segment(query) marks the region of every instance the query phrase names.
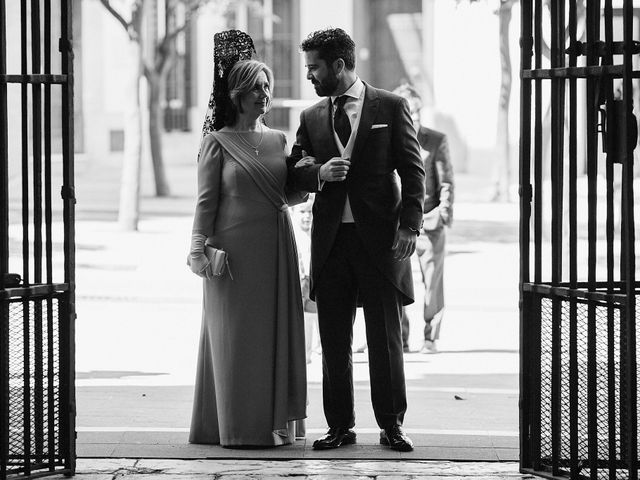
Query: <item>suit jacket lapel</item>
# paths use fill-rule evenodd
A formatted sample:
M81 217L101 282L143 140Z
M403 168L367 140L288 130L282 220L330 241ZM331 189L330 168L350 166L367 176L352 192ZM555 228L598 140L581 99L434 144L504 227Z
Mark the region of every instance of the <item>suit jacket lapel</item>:
M379 104L379 98L377 93L374 88L365 83L365 96L361 114L360 122L358 128L354 146L351 157L352 161L357 159L366 143L371 130L371 127L376 116Z

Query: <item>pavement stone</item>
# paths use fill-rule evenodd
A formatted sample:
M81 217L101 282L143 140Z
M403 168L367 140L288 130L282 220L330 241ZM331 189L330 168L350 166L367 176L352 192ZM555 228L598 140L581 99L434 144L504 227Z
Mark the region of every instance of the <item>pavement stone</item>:
M119 459L79 459L75 478L81 480L131 479L138 480L148 479L173 480L202 479L208 478L224 480L247 479L260 479L265 480L286 478L324 480L358 479L395 480L442 478L449 480L472 478L476 480L523 479L533 477L519 473L517 462L483 462L381 461L301 460L280 461L222 460L156 460L146 459L136 460L121 458Z

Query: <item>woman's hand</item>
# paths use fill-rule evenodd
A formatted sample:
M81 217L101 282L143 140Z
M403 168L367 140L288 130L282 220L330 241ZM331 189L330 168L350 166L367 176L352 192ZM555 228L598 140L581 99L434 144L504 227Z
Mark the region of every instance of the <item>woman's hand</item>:
M205 246L206 236L201 234L194 233L192 234L190 252L187 258L187 264L190 268L192 272L201 277L207 279L211 279L212 277L210 266L210 262L204 252Z
M210 262L204 253L190 253L187 259L187 263L193 273L205 279L212 279L212 276L210 272Z
M302 150L302 154L303 158L296 163L294 167L294 168L298 168L310 166L315 164L315 157L309 156L307 155L306 151Z

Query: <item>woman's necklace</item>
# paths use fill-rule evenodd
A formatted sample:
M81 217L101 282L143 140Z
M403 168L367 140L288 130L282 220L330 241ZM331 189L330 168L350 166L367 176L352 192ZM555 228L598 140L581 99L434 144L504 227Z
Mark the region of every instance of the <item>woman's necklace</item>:
M264 131L262 124L260 124L260 137L258 142L255 146L253 145L236 131L235 129L234 131L239 140L254 151L256 155L256 158L259 154L259 148L261 144L263 139Z

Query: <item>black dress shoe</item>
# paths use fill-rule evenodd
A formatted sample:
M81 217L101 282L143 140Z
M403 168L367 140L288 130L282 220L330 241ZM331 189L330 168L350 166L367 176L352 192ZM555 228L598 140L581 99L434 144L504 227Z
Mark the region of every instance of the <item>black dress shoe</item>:
M413 441L405 434L400 426L395 425L389 428L381 430L380 435L380 444L388 446L392 449L403 452L413 451Z
M356 444L356 434L353 430L346 428L334 427L329 429L325 435L316 440L313 444L313 449L318 450L330 449L337 448L343 445Z

